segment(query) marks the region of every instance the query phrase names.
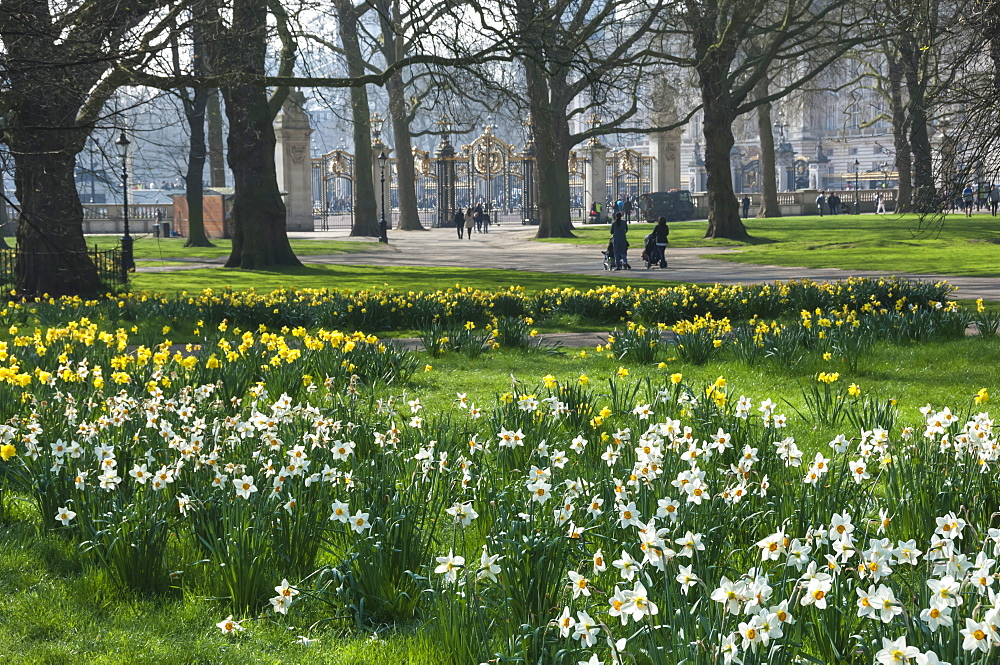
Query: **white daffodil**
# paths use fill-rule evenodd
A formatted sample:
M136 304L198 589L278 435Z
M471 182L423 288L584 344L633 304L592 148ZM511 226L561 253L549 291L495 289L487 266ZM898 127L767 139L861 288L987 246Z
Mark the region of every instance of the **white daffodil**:
M905 635L895 640L891 640L886 638L882 638L883 648L876 653L876 661L882 665L904 665L919 656L921 652L917 647L906 645L906 637Z
M236 634L244 629L241 624L233 619L233 615L229 615L227 618L215 624L222 632L224 634Z
M450 583L457 581L458 573L465 564L465 559L461 556L455 556L452 550L449 550L448 556L436 557L437 565L434 571L435 573L444 575L445 581Z
M249 475L244 475L242 478L234 479L233 483L235 487L237 496L249 500L251 495L259 490L257 488L254 484L254 478Z
M371 528L369 521L369 513L365 513L360 511L360 510L350 517L349 521L351 529L356 533L361 533Z
M67 507L62 507L57 510L55 517L56 520L61 522L63 526L69 526L70 522L78 515Z

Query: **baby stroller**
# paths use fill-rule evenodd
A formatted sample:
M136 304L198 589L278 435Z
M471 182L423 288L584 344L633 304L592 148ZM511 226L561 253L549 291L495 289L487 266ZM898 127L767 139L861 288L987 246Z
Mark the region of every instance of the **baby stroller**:
M654 238L654 234L651 233L644 237L644 249L642 256L646 269L657 267L666 268L666 260L662 253L662 248L657 245Z
M604 257L604 270L609 271L616 269L616 265L613 241L611 239L606 249L601 253ZM623 269L631 269L631 267L626 260Z

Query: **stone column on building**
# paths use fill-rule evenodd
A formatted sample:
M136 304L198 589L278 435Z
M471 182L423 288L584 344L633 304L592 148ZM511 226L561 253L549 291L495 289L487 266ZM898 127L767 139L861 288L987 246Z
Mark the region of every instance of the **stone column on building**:
M702 192L706 191L707 185L707 174L699 142L695 140L692 158L690 165L690 180L689 189L693 192Z
M610 212L607 208L607 154L608 148L595 137L590 139L586 145L580 151L586 160L584 166L584 211L585 219L590 220L589 214L594 203L598 203L598 208L601 212L599 221L607 221Z
M290 92L275 120L275 161L278 186L283 195L286 211L286 229L294 231L314 231L312 165L310 153L310 138L312 131L305 108L306 98L300 90L296 89Z
M650 152L653 159L651 179L651 191L667 191L681 188L681 172L680 151L682 130L676 130L669 132L654 133L650 137Z

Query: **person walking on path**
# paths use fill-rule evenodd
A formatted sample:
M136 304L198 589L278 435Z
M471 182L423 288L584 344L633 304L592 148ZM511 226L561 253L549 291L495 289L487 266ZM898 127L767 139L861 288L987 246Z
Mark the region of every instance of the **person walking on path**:
M974 192L970 183L962 191L963 206L967 217L971 217L974 200Z
M816 203L819 215L821 218L824 214L824 206L826 202L825 191L821 191L820 195L816 199Z
M829 211L831 215L836 215L840 214L840 199L838 195L833 191L828 198L828 203Z
M623 211L626 223L630 223L633 210L633 205L632 201L630 197L626 197L623 206Z
M455 212L454 221L457 230L457 234L459 239L463 239L463 234L465 226L465 216L463 210L460 208Z
M876 194L876 201L875 199L876 207L876 214L886 214L884 195L880 192Z
M1000 190L994 183L991 187L989 194L989 202L992 216L996 218L998 211L998 207L1000 207Z
M465 223L466 237L471 240L474 224L474 215L473 210L471 206L466 210L465 217Z
M748 219L750 206L751 206L751 200L749 196L745 195L742 200L743 215L744 219Z
M621 212L615 214L614 220L611 226L612 242L615 258L615 270L630 269L627 259L627 252L628 244L626 235L627 233L627 225L622 216Z
M665 249L668 243L669 229L665 217L660 216L653 232L653 240L657 248L659 256L659 267L663 269L667 268L667 263L665 257Z
M482 232L483 216L483 208L481 202L477 202L473 212L474 221L477 232Z

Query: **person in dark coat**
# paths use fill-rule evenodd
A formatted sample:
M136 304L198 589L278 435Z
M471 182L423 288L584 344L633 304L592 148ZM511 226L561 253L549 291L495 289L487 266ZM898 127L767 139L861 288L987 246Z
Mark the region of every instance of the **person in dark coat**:
M660 216L658 220L657 224L654 228L652 234L652 240L655 244L659 257L659 268L667 268L667 263L665 257L665 249L668 243L669 229L665 217Z
M615 260L615 269L619 270L630 268L627 259L627 252L628 244L626 236L627 232L627 225L623 218L622 213L615 213L614 221L611 226L612 242L614 250Z
M483 207L481 202L476 204L473 215L474 223L477 231L481 233L483 229Z
M743 210L743 215L744 219L748 219L750 206L751 206L751 200L749 196L745 195L741 201Z
M465 224L465 216L463 211L460 207L456 212L454 218L454 222L457 230L458 238L463 240L463 236Z

